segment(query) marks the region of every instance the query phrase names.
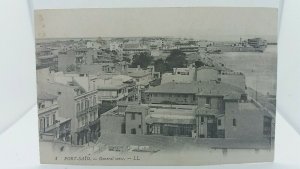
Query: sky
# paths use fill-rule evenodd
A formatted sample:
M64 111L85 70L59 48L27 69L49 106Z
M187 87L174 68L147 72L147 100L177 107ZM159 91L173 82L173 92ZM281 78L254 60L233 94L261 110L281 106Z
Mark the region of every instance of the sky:
M226 40L239 39L239 37L261 37L272 41L277 39L277 9L273 8L247 8L237 7L233 8L227 7L188 7L183 8L118 8L84 9L57 9L41 10L35 11L35 30L37 39L50 38L70 38L93 37L138 37L165 36L191 38L199 39L222 40Z

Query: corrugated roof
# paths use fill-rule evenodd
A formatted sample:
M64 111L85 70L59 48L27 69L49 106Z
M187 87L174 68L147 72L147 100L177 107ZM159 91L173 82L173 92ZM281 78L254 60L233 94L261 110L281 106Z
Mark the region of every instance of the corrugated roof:
M195 118L194 116L190 116L174 115L164 115L156 114L153 114L146 116L145 121L149 124L157 123L172 124L194 124L195 122Z
M137 70L139 71L128 72L128 76L135 77L143 77L148 75L152 73L151 72L143 70Z
M241 94L246 92L241 89L232 85L220 82L211 81L209 82L203 82L183 83L179 83L173 82L167 83L151 88L145 92L152 93L164 93L185 94L193 94L201 95L222 96L226 96L226 98L234 98L238 97L239 98Z
M161 84L161 85L154 87L153 87L146 91L146 92L151 93L176 93L181 94L179 93L186 94L196 94L198 91L197 84L193 83L181 83L171 82L169 83Z
M146 106L140 105L128 105L127 109L126 107L126 112L143 112L147 110L148 109L150 109Z
M38 91L38 92L37 96L38 100L52 100L57 99L58 96L56 95L50 94L43 91Z
M196 115L211 115L215 116L219 114L219 111L217 109L213 109L205 107L200 107L202 108L198 108L196 111Z

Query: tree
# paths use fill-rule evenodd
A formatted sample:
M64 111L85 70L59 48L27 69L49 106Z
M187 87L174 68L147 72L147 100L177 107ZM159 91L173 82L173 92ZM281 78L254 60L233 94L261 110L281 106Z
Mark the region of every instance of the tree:
M132 63L130 67L137 67L139 64L141 68L146 68L152 63L153 59L153 57L147 52L141 52L143 53L136 54L133 56Z
M196 63L195 64L196 68L197 68L207 65L205 63L199 60L194 62Z
M167 66L164 60L160 58L160 59L155 60L154 63L155 71L160 72L162 74L167 70Z
M103 39L101 38L103 37L98 37L96 40L96 42L102 45L105 45L106 43L107 42Z
M131 59L126 57L123 57L122 60L128 63L132 62L131 61Z
M174 50L172 50L170 54L166 59L166 62L168 66L168 69L171 70L174 68L185 67L187 63L186 56L187 55L180 50L176 49Z

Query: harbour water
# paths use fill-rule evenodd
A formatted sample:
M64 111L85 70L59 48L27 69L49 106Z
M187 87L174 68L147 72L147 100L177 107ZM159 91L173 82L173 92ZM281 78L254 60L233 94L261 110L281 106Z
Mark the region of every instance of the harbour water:
M277 68L277 45L269 45L263 53L257 52L233 52L223 53L218 56L219 61L225 64L225 66L233 70L241 72L245 74L246 78L246 85L254 89L263 94L276 94L276 90Z

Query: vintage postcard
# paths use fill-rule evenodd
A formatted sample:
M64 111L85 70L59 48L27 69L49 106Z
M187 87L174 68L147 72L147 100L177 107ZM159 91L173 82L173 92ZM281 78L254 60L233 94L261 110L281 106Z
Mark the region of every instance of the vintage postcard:
M41 163L91 165L200 165L274 161L274 136L276 109L277 43L277 8L217 7L193 7L171 8L163 7L161 8L114 8L92 9L52 9L35 11L36 59L38 118Z

